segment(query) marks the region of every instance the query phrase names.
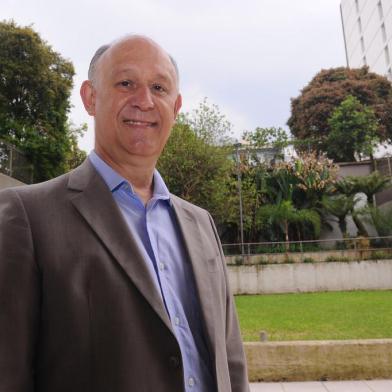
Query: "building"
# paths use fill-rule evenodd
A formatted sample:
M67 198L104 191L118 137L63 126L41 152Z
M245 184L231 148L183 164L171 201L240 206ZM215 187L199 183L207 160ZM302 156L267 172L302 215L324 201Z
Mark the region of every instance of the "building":
M367 65L371 71L388 77L392 81L392 0L342 0L340 6L346 53L347 66L353 68L357 68Z

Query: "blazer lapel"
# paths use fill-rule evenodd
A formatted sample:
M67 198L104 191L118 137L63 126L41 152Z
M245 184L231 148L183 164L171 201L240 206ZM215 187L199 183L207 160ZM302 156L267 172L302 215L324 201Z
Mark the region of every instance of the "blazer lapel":
M160 294L141 254L136 243L133 238L109 189L92 165L87 159L82 165L70 174L68 188L77 192L71 197L71 202L98 236L134 284L170 330L173 330Z
M197 291L199 301L203 318L205 323L207 343L212 354L216 352L216 343L214 315L212 285L210 274L208 271L206 256L204 250L205 250L197 220L192 211L184 207L181 202L172 196L173 207L184 239L185 247L188 252L193 270Z

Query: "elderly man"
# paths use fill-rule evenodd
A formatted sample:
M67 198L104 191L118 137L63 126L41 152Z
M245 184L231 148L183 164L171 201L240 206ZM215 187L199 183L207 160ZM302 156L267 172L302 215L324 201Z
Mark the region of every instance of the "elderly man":
M95 149L80 167L65 175L45 183L5 190L0 195L0 391L5 392L160 392L194 391L245 392L248 388L245 360L233 301L229 291L224 258L215 227L207 212L170 194L155 167L181 105L177 67L168 54L152 40L139 36L130 36L99 48L91 62L88 80L81 85L81 96L86 110L95 120Z

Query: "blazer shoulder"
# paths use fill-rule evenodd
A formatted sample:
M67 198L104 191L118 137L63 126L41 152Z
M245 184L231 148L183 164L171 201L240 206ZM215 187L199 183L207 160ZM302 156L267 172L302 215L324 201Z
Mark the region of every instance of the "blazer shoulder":
M0 191L0 196L4 198L12 194L17 195L22 198L28 197L41 196L45 194L50 193L59 188L64 188L68 182L69 172L53 179L40 183L19 186L7 188Z
M0 195L3 199L12 194L16 194L23 199L28 198L39 198L47 196L50 196L59 192L65 192L66 188L74 189L83 188L83 185L88 183L93 175L96 173L92 166L87 159L83 164L69 172L44 182L33 184L7 188L0 191Z

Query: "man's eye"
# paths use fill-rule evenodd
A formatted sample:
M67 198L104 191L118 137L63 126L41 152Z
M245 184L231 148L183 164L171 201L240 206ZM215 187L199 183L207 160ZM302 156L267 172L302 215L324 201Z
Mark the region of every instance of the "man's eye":
M153 87L154 90L158 92L162 92L160 93L166 92L166 90L162 85L158 84L154 84Z
M132 81L126 80L122 81L119 83L122 87L127 87L131 86L132 83L130 82Z

